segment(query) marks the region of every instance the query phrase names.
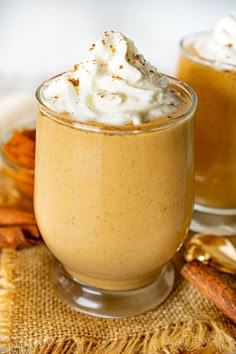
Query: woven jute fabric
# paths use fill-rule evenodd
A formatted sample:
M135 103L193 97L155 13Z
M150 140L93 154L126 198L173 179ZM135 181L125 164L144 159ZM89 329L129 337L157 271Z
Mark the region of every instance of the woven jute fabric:
M25 353L43 354L110 353L140 353L144 354L169 353L203 353L205 349L214 345L214 351L208 353L215 354L219 353L236 354L236 327L210 302L178 274L182 261L181 254L176 258L175 265L177 274L175 288L167 300L160 306L144 314L130 318L122 319L104 319L92 317L76 312L63 303L54 292L51 282L51 270L54 259L44 244L23 250L7 249L1 253L0 294L0 302L1 318L0 323L1 353Z

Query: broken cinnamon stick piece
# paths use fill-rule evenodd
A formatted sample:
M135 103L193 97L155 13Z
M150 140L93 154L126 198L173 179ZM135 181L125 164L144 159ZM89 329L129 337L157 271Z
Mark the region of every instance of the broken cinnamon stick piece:
M36 225L24 225L20 227L14 226L0 227L0 248L6 248L10 247L15 248L21 248L28 247L32 245L37 244L41 239L41 237L38 229Z
M0 207L0 226L6 226L15 225L13 226L22 225L36 225L36 221L33 213L28 211L23 210L9 207Z
M181 271L182 276L184 277L191 283L203 294L210 300L226 315L236 324L236 290L231 287L225 280L221 278L219 274L218 274L208 266L203 264L200 261L194 260L193 261L186 263L183 267Z

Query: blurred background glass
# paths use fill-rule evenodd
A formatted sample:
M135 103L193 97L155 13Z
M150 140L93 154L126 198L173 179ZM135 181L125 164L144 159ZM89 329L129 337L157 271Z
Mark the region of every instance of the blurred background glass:
M141 53L154 65L164 72L173 75L178 53L178 42L181 37L190 32L213 28L219 19L235 9L235 0L210 0L206 1L192 0L167 0L163 1L155 0L138 1L134 0L99 0L0 0L0 96L7 95L17 91L34 92L35 88L42 80L69 69L83 58L88 48L92 42L98 39L105 30L111 30L120 31L133 40Z

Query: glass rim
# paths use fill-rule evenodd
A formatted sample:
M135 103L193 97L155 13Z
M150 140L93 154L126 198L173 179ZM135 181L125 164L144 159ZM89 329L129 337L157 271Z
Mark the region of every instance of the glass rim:
M157 119L153 120L149 120L147 123L135 126L131 125L123 126L114 126L106 124L93 122L82 122L67 116L62 113L54 111L48 107L46 105L43 101L41 94L44 87L52 80L64 74L62 73L42 82L36 90L35 95L39 111L48 117L56 121L60 124L68 126L75 129L81 129L79 130L98 132L110 134L131 134L146 133L159 130L163 130L172 127L181 123L191 118L197 107L197 96L193 88L183 81L174 77L166 75L170 82L171 83L179 87L186 93L190 100L189 104L185 111L175 117L168 118L163 121Z
M208 31L199 31L190 33L182 37L179 42L179 47L181 51L182 54L193 61L209 66L216 68L219 70L226 71L236 71L236 64L232 64L217 60L208 59L193 53L188 48L189 44L193 44L196 40L205 35L210 34L214 31L210 30L206 30Z

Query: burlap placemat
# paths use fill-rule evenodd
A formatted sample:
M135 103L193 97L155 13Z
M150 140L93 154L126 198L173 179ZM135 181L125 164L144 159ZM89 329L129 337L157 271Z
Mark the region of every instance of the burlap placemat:
M2 252L1 259L0 299L1 317L0 325L1 345L1 352L18 353L64 354L85 353L141 353L145 354L166 353L201 353L204 348L213 345L222 353L236 354L236 327L213 305L192 286L178 274L174 290L169 298L160 307L141 315L126 319L99 319L75 312L62 302L55 294L50 281L50 273L53 257L43 244L24 250L7 249ZM181 265L182 256L175 260L177 271ZM216 350L210 353L216 354Z

